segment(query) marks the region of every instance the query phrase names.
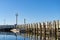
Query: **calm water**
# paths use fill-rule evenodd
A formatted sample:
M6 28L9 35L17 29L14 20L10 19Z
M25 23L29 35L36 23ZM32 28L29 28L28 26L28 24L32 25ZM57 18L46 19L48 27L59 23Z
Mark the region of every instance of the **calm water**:
M33 35L33 34L21 33L17 33L19 35L14 34L16 33L9 32L0 32L0 40L40 40L40 36ZM48 39L47 38L47 40L48 40Z
M25 40L23 39L28 40L30 39L27 37L26 37L19 35L16 36L14 33L6 32L0 32L0 40Z
M17 33L19 35L14 34L16 33L9 32L0 32L0 40L37 40L37 37L35 35L31 35L26 33ZM38 40L40 40L40 37L38 37Z

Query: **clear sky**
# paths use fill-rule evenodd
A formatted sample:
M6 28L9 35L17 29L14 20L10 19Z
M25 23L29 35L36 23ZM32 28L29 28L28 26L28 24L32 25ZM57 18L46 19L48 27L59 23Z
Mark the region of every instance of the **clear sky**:
M38 22L49 21L56 20L60 20L60 0L0 0L0 25L3 24L4 24L4 20L5 20L5 24L15 24L15 14L18 13L18 24L23 24L25 22L23 22L25 17L26 21L26 23L31 23Z

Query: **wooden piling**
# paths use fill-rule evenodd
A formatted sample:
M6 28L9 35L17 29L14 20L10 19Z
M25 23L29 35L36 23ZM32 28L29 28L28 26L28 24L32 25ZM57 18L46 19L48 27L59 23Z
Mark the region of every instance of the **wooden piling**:
M40 29L40 40L42 40L42 27L41 23L39 23Z
M54 28L54 32L55 40L57 40L57 35L56 31L57 33L56 26L56 21L54 19L53 24Z
M43 26L44 30L42 31L44 31L43 36L43 40L46 40L46 26L44 22L43 21Z

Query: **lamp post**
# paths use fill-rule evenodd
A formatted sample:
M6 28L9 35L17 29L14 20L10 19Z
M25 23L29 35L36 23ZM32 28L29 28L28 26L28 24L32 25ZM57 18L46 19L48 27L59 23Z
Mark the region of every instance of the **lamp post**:
M24 28L26 32L25 26L26 27L25 23L26 25L26 19L24 19ZM24 35L24 40L25 40L25 33Z
M16 24L17 26L18 18L18 13L16 13Z
M15 28L17 28L18 17L18 13L16 13L16 21ZM16 35L16 40L17 40L17 33Z

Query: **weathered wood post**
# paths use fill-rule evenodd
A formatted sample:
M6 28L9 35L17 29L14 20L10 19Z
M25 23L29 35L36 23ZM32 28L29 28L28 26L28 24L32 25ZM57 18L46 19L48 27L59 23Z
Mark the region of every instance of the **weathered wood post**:
M49 40L49 22L47 22L47 36L48 40Z
M49 36L50 40L51 40L52 34L52 25L50 21L49 24Z
M57 35L56 31L57 33L56 25L56 21L54 19L53 24L54 28L54 32L55 40L57 40Z
M33 39L33 24L31 24L31 40Z
M40 40L42 40L42 27L41 23L39 23L40 29Z
M29 40L30 40L30 24L28 25L29 29L28 28L29 32L28 30L29 37Z
M36 40L36 24L34 24L34 28L35 40Z
M43 21L43 26L44 30L42 31L44 31L43 36L43 40L46 40L46 25Z
M36 36L37 40L38 40L38 23L36 23Z
M51 40L56 40L53 38L55 38L54 34L55 36L55 29L53 21L51 23L51 31L52 35L51 33L52 37L51 35Z
M26 27L27 36L28 38L28 23Z
M57 20L57 40L59 40L59 36L58 38L59 32L59 20Z
M29 29L30 40L31 40L31 23L30 25L30 31Z

